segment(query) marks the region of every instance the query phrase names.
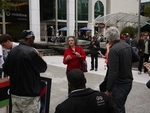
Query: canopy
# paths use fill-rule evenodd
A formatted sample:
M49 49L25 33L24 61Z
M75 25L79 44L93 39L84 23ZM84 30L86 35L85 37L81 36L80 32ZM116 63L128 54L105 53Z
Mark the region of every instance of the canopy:
M95 23L103 23L109 25L107 26L111 25L114 25L119 22L132 23L138 25L138 15L125 13L112 13L114 14L109 14L105 16L99 16L95 19ZM140 16L140 24L142 24L149 20L150 20L150 18L148 17Z
M86 27L83 27L78 30L90 31L91 31L91 29Z
M67 27L62 27L64 28L60 28L59 31L67 31Z
M150 23L148 22L144 23L141 27L141 32L146 32L144 31L150 32Z

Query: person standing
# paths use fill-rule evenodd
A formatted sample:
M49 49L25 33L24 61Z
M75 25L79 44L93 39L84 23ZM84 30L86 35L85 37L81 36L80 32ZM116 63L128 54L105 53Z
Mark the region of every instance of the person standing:
M31 113L29 112L39 113L40 111L40 98L41 86L40 73L45 72L47 68L47 64L46 63L41 57L36 49L30 46L34 43L34 41L35 37L32 31L28 30L23 30L21 34L21 40L20 44L12 49L11 50L8 55L3 65L3 69L6 74L10 76L10 91L12 103L12 113L21 112Z
M113 113L113 110L110 99L105 93L94 90L90 88L86 88L86 79L84 73L79 69L72 69L68 74L68 83L71 90L71 92L68 96L68 98L56 107L55 112L56 113Z
M148 32L144 32L143 37L144 38L139 39L138 44L137 42L138 54L140 57L140 59L138 67L138 74L141 74L143 65L143 62L148 62L149 58L150 54L149 56L150 52L150 40L146 37L148 37ZM144 68L144 73L148 72L147 71L147 69L145 66Z
M68 80L68 72L71 70L76 68L82 70L82 67L81 62L86 59L86 55L84 49L80 46L77 45L77 39L73 36L69 36L67 39L67 41L68 47L66 48L64 52L63 62L66 66L67 64L66 72L67 78ZM68 89L68 93L70 93L70 89Z
M99 53L98 52L100 50L100 42L99 41L97 41L97 36L93 36L92 41L90 42L89 49L90 49L90 54L91 54L91 68L90 71L94 70L95 67L95 71L97 71L98 68L98 55ZM94 61L96 62L94 63ZM95 64L95 65L94 65Z
M3 49L1 45L0 46L0 78L3 78L2 74L3 76L3 71L2 66L4 62L3 55Z
M130 45L121 41L120 40L120 34L119 30L115 27L111 27L107 29L105 35L107 39L110 46L108 56L108 68L109 66L108 75L107 85L106 94L110 96L111 96L112 102L115 112L116 113L125 113L125 105L127 97L131 90L132 86L133 77L132 72L132 64L133 62L137 62L139 60L139 56L135 53Z

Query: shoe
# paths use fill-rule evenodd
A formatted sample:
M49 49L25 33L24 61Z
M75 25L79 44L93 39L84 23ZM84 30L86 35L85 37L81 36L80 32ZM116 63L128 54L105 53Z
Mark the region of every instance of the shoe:
M141 71L138 71L138 74L141 74Z
M90 71L94 70L95 69L90 69Z
M97 71L97 69L94 70Z

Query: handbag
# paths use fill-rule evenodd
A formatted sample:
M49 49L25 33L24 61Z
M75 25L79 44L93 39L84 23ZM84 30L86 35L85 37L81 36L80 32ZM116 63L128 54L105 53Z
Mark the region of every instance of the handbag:
M81 61L82 69L83 72L88 72L87 67L87 62L88 61L85 60Z

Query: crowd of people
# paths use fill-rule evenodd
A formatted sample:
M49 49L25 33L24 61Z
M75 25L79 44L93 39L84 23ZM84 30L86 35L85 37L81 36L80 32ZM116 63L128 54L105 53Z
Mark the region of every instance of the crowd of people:
M106 75L104 79L105 83L103 86L100 83L100 92L93 89L86 87L86 78L82 69L83 68L81 62L86 60L86 55L84 49L78 45L76 37L72 36L67 36L67 43L68 47L65 49L62 62L66 65L66 78L68 82L68 98L58 105L55 110L55 113L112 113L126 113L125 104L129 94L132 88L133 77L132 72L132 64L135 62L139 62L138 69L140 75L142 71L142 66L144 66L144 73L150 74L150 63L148 63L150 50L150 41L148 38L148 32L145 32L142 38L138 40L136 36L131 40L128 32L125 37L120 36L119 30L115 27L110 27L105 31L106 43L106 52L104 56L107 67ZM47 71L47 64L42 58L39 52L34 48L32 46L34 42L35 36L33 32L29 30L23 30L20 36L21 39L19 43L14 43L10 35L6 34L1 34L0 37L0 73L2 79L2 72L4 72L5 76L9 76L10 80L11 106L12 106L11 111L13 113L19 112L34 113L40 113L40 94L41 88L40 77L40 73ZM98 67L98 60L100 48L100 44L97 36L93 36L89 45L90 52L91 58L91 67L90 71L97 71ZM150 82L146 84L150 87Z

